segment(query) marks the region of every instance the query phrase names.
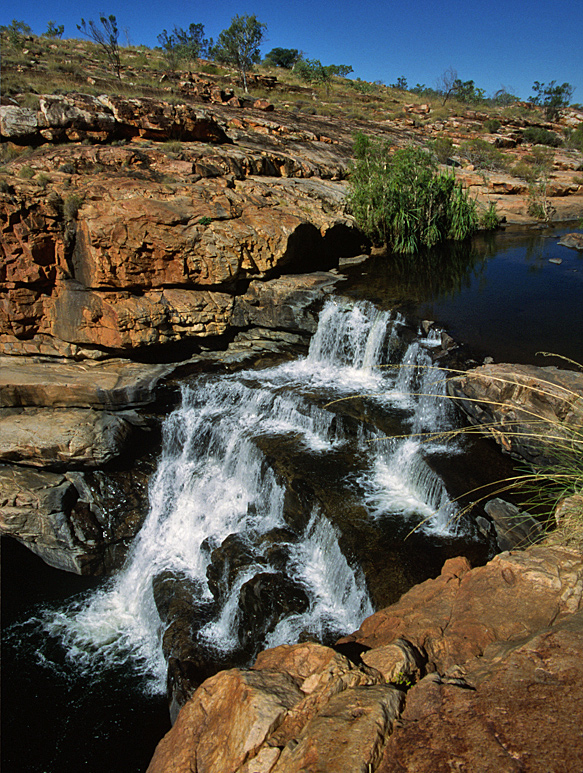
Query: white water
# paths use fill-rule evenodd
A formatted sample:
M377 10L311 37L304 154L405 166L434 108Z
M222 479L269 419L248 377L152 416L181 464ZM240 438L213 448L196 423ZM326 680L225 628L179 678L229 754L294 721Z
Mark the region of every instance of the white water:
M451 534L454 508L441 481L422 458L436 446L422 443L416 433L445 428L450 420L442 400L412 394L433 394L442 374L432 367L428 349L436 343L431 337L409 345L398 369L379 367L398 357L399 328L405 323L398 315L380 311L368 303L355 304L337 299L326 304L306 358L263 371L248 371L226 376L204 376L183 391L182 405L165 420L163 452L150 491L150 511L123 570L107 587L74 606L45 616L45 631L61 640L76 667L89 670L111 663L129 662L143 671L155 690L164 688L165 665L160 646L162 628L153 598L152 580L167 569L191 579L198 590L198 601L212 600L206 574L213 552L231 534L243 534L257 560L241 572L220 602L216 616L200 631L199 640L225 652L237 652L239 589L257 572L276 572L261 549L261 535L285 525L285 487L269 466L260 448L262 438L293 438L296 447L314 457L351 445L367 460L367 469L359 478L363 501L372 519L395 513L437 534ZM357 628L372 609L361 570L349 564L339 547L337 531L315 502L303 533L289 543L286 574L310 598L308 611L288 615L257 645L266 646L295 641L304 630L316 635L341 635ZM327 402L363 394L385 407L400 411L413 437L383 441L373 427L348 434L343 420Z

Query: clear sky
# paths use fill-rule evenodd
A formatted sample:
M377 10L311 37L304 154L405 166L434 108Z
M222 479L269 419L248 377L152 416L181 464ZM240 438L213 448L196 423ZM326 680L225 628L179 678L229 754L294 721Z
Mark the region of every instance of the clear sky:
M355 69L352 77L391 84L404 75L410 87L419 82L435 88L437 78L449 67L454 68L462 80L473 80L490 95L502 87L525 99L531 94L533 81L567 83L576 86L572 101L583 103L583 0L436 0L404 0L398 3L381 0L197 0L175 0L167 5L157 0L134 2L115 0L20 0L16 3L3 2L0 11L0 24L9 24L13 18L27 22L36 34L45 32L48 20L65 25L65 38L78 36L76 25L81 18L98 20L100 12L114 14L123 33L119 41L156 46L156 36L163 30L202 22L207 37L216 38L235 14L255 14L267 27L267 38L262 48L263 55L273 47L296 48L325 64L349 64Z

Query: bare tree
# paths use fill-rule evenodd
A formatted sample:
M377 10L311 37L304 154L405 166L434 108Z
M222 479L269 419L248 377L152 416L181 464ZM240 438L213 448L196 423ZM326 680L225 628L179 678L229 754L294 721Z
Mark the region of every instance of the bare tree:
M105 52L110 65L116 74L117 78L121 80L121 70L122 68L118 41L119 31L115 15L104 16L102 13L99 19L101 26L92 20L86 22L82 17L81 24L76 27L84 36L98 44Z
M459 82L458 74L456 70L450 66L444 72L437 80L437 90L443 94L443 104L444 106L447 100L457 89Z

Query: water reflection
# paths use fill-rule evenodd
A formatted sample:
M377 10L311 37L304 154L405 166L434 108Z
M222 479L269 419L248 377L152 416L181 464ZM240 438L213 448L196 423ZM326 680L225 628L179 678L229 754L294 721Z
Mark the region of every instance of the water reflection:
M456 340L466 343L477 357L493 356L494 360L547 365L536 352L549 351L583 362L583 254L557 244L561 236L577 229L574 224L562 226L535 230L515 228L477 236L464 242L453 242L415 256L380 254L373 257L362 266L351 270L348 291L353 297L370 299L383 308L396 307L410 315L433 320L447 329Z

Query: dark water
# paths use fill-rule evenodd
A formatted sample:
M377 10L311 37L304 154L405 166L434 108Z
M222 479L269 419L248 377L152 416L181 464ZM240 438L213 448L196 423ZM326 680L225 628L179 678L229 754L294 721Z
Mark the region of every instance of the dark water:
M140 680L127 669L85 683L75 679L59 652L47 650L47 643L28 627L16 628L12 625L29 619L40 605L58 605L73 595L90 591L99 581L63 573L49 567L15 541L2 539L2 770L6 772L57 773L106 770L127 773L145 770L157 743L170 726L164 697L146 697L141 690ZM458 341L466 342L476 357L493 356L496 361L560 364L537 357L538 350L549 351L583 362L583 254L556 245L560 235L577 229L573 227L530 232L514 229L422 256L413 263L380 256L350 271L350 280L340 288L340 292L371 300L385 309L397 305L407 313L438 322ZM437 574L442 555L433 560L428 556L428 571ZM55 663L49 670L39 662L39 651ZM469 476L462 470L457 472L462 488ZM549 258L561 258L560 266L549 262Z
M583 363L583 252L557 245L563 234L582 231L574 224L540 230L513 228L477 237L468 243L453 243L432 251L426 256L404 259L393 256L379 256L370 260L359 270L353 268L349 292L356 297L365 297L383 307L399 307L414 316L435 321L449 332L455 340L465 343L477 357L492 356L495 361L562 366L561 360L539 356L537 352L549 352ZM560 265L549 262L552 258L561 260Z

